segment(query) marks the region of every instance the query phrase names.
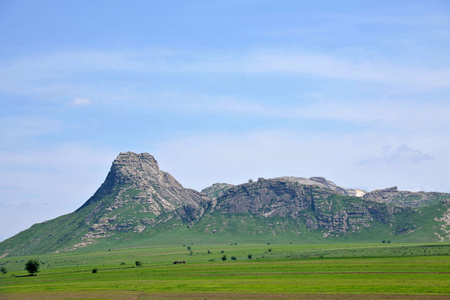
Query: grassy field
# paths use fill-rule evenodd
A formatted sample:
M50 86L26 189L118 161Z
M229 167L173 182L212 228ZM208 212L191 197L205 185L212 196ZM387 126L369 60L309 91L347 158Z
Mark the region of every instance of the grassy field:
M82 249L76 251L45 255L8 257L0 258L0 267L6 268L8 272L0 275L0 299L271 299L317 299L359 299L363 296L370 299L450 299L450 244L342 244L320 245L252 244L230 244L224 245L210 245L142 246L135 248L115 248L92 252ZM38 276L28 276L23 266L31 258L40 260L42 264ZM134 261L141 261L143 265L137 268ZM173 261L186 261L186 263L173 265ZM94 267L99 272L93 273ZM226 260L221 260L225 254Z

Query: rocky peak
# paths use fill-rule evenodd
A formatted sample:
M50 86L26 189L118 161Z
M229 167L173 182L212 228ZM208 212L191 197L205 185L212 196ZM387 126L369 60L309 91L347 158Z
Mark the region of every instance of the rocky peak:
M168 173L161 170L155 158L151 155L147 153L143 153L139 154L131 152L124 152L119 154L113 163L105 181L92 198L88 200L83 207L88 205L93 202L99 202L109 198L109 209L115 209L126 206L129 203L143 206L140 212L148 212L158 216L163 212L172 211L184 205L196 206L201 202L205 201L205 198L199 193L190 189L186 189Z
M142 172L149 174L156 174L160 172L159 166L155 158L151 155L147 153L143 153L139 154L132 152L121 152L118 156L113 162L112 166L112 170L116 170L122 173L127 177L131 177L137 173Z

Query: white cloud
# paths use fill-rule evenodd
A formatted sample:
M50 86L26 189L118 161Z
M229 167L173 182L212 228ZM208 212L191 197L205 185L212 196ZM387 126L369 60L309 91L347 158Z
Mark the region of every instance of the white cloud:
M92 104L92 103L91 99L87 98L79 97L75 97L70 103L71 105L78 106L83 106Z
M417 163L422 162L428 160L434 159L434 157L430 155L426 154L419 150L410 147L403 144L397 147L394 147L390 145L383 147L381 154L376 156L372 155L365 160L360 163L364 164L383 163L389 164L402 163Z

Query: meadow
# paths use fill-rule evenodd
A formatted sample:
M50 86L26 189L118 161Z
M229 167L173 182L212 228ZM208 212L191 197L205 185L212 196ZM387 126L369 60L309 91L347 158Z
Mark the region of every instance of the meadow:
M5 257L0 259L0 266L7 270L7 274L0 274L0 299L300 299L359 299L363 296L369 299L450 299L450 243L428 244L396 244L392 243L358 244L297 245L289 244L246 244L230 243L203 245L189 244L165 246L141 246L134 248L115 248L91 251L87 248L71 251L44 255ZM35 276L28 276L23 266L30 259L38 259L41 263L40 272ZM183 264L173 264L174 261L187 261ZM135 261L139 261L143 264L137 267Z

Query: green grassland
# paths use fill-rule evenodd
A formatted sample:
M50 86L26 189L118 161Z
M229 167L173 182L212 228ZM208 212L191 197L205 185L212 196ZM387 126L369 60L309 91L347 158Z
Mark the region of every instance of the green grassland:
M399 244L395 243L303 245L289 244L247 244L231 242L227 244L204 244L188 243L176 245L138 245L134 247L113 245L108 249L99 248L95 251L84 248L73 251L42 255L5 257L0 259L0 267L5 267L8 272L0 275L0 299L250 299L273 298L291 299L320 297L337 299L366 297L372 299L399 298L412 299L450 299L450 243L420 244ZM23 266L30 258L41 260L40 272L35 276L28 276ZM186 261L186 264L173 264L173 261ZM139 260L144 264L139 267L134 264ZM98 269L98 273L91 273L94 268ZM227 259L222 261L224 254Z

